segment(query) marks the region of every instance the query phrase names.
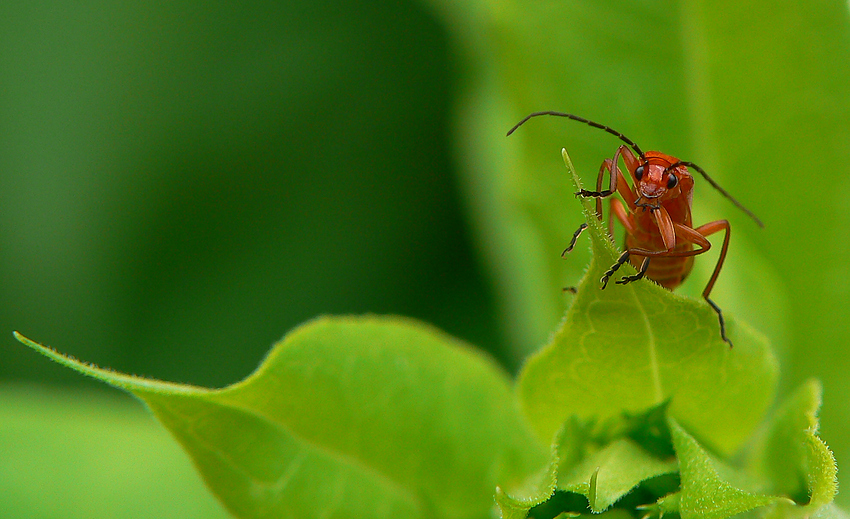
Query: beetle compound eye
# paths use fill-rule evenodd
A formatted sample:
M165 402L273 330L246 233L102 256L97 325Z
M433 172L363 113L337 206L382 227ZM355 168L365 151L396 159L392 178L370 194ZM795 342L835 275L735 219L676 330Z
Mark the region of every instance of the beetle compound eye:
M639 181L642 177L645 169L643 163L636 168L636 169L634 173L635 178Z
M670 173L668 178L667 187L669 189L671 189L675 187L678 183L678 179L676 175L672 173Z

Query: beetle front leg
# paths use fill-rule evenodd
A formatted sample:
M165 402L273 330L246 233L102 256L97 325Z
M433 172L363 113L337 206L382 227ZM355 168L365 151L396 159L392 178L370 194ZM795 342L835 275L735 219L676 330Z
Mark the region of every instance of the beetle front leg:
M606 271L600 280L602 284L601 289L607 288L606 287L609 279L622 265L628 261L629 257L629 252L625 250L620 256L616 262Z
M630 276L625 276L617 281L615 283L624 285L643 278L648 269L650 261L650 257L648 256L644 258L644 259L638 272L634 275Z
M610 159L605 159L601 165L598 173L596 191L591 191L583 189L575 193L575 196L596 198L596 213L599 220L603 220L602 209L602 199L610 196L616 192L618 182L625 183L625 179L614 162ZM605 171L609 172L611 179L611 184L608 190L602 190L602 183Z
M576 193L576 196L599 198L605 198L610 196L619 191L623 195L630 207L634 205L635 195L632 193L628 183L620 170L618 165L619 157L632 152L625 146L620 146L612 159L605 159L600 167L597 179L596 191L591 191L583 189ZM602 184L605 171L609 171L610 183L608 189L602 190ZM601 218L601 201L597 200L597 215Z

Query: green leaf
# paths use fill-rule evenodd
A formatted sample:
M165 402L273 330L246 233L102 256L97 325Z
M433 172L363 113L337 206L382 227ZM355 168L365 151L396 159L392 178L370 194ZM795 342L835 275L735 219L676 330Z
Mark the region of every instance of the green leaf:
M817 435L819 426L817 416L821 403L822 388L819 382L811 380L802 385L783 402L760 433L745 462L747 469L758 477L770 482L771 493L789 496L800 506L786 506L777 511L777 517L811 515L832 502L837 492L837 472L834 458L830 450Z
M19 336L19 340L68 367L133 393L143 400L190 454L212 491L238 517L249 518L273 516L410 518L425 517L485 517L492 507L494 486L523 480L546 463L545 449L535 440L520 417L507 375L489 358L426 325L399 318L364 317L360 318L319 318L295 330L277 344L256 372L241 382L219 391L132 377L82 363Z
M823 507L816 512L812 515L810 517L814 519L848 519L850 516L850 514L839 508L834 504L830 504Z
M649 511L650 517L658 517L659 519L666 514L680 514L680 492L674 492L658 499L656 503L640 507L638 508L640 509Z
M519 376L518 387L522 407L541 439L551 438L568 416L595 417L601 420L626 413L636 413L670 400L668 412L714 450L727 454L736 450L755 428L773 397L778 371L777 363L764 337L726 313L728 335L735 345L733 349L721 339L717 316L707 303L678 295L647 280L621 285L610 282L606 289L600 290L600 278L620 254L607 238L607 232L595 216L591 200L582 200L594 255L593 260L561 325L549 344L527 362ZM565 161L578 190L580 183L565 152ZM635 272L629 264L622 266L618 274Z
M545 502L552 496L556 488L558 459L557 448L553 447L548 466L521 484L508 488L497 487L495 497L502 519L525 519L529 510Z
M667 428L666 419L667 403L639 415L626 415L599 424L572 416L564 423L557 435L555 444L558 454L557 489L580 494L586 496L589 509L595 513L604 511L639 484L647 479L678 471Z
M588 511L598 514L608 509L642 482L654 477L677 472L678 468L674 457L665 416L667 405L663 404L641 415L619 417L602 424L572 416L566 420L553 442L550 467L524 486L508 492L497 489L497 499L503 518L524 518L529 510L543 503L550 508L567 505L556 500L546 503L552 497L556 489L566 493L583 495L587 501L580 504L572 500L570 514L579 515ZM645 445L662 454L649 453Z
M662 460L650 454L630 439L623 438L610 443L602 449L588 456L577 465L558 476L558 489L584 494L587 498L590 508L595 514L604 511L639 484L647 479L677 471L678 467L675 460Z
M710 456L699 443L678 424L675 419L669 418L670 428L679 463L681 482L681 490L679 494L679 508L682 519L698 518L703 519L723 519L737 514L782 501L783 498L756 494L740 489L729 481L733 478L743 480L742 476L735 475L734 470L725 466L718 460Z

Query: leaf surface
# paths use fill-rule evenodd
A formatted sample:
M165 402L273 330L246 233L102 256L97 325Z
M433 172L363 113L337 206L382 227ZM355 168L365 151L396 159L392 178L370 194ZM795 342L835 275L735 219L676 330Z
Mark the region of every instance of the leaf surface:
M681 481L681 490L679 494L679 511L683 519L699 518L704 519L724 519L740 513L783 501L788 501L782 498L752 493L737 487L728 478L735 472L710 456L698 442L671 418L670 425L673 440L679 462Z
M771 483L770 492L791 497L797 504L782 504L775 512L775 517L800 517L829 512L826 507L831 504L838 490L836 463L831 451L817 435L819 427L817 416L821 403L822 388L819 382L810 380L799 387L778 407L765 427L760 431L758 438L746 459L745 466L755 476Z
M628 264L624 265L604 290L600 289L600 277L616 260L619 254L596 217L590 201L584 200L583 205L593 250L593 260L561 325L549 344L528 360L519 377L518 390L524 411L541 439L550 439L569 415L602 419L639 412L669 400L669 413L712 449L727 454L736 450L759 423L774 394L778 370L777 362L763 336L726 314L728 334L735 345L733 349L721 339L717 315L704 301L682 297L647 280L620 285L613 282L621 276L636 271ZM578 191L580 183L565 152L564 158Z
M587 457L558 478L558 489L584 494L588 499L588 503L592 512L599 513L607 509L644 480L664 474L675 472L679 469L675 460L661 460L645 451L633 441L625 438L615 441Z
M532 508L545 502L552 496L556 489L558 460L557 450L553 447L549 465L532 477L518 484L505 488L501 486L497 487L495 497L502 519L525 519Z
M523 480L546 463L546 452L521 419L507 375L489 358L426 325L399 318L364 317L360 318L319 318L293 331L276 345L256 372L241 382L217 391L133 377L84 364L19 336L20 341L67 366L133 393L144 401L189 453L211 489L236 516L246 518L277 516L406 518L429 517L485 517L492 507L495 484Z

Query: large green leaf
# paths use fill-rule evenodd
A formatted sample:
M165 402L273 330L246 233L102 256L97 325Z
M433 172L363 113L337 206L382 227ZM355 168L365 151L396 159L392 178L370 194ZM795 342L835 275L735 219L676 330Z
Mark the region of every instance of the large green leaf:
M428 326L398 318L320 318L293 331L277 344L257 371L243 381L225 389L211 390L133 377L86 365L19 336L25 344L76 370L127 390L142 399L189 453L212 490L235 515L246 518L277 516L308 517L445 517L485 517L492 507L495 484L522 480L547 462L545 452L521 420L507 375L490 359Z
M773 398L778 371L777 363L764 338L730 314L726 314L728 333L735 345L733 349L721 339L717 314L703 301L679 296L647 280L621 285L610 282L605 290L600 289L599 277L616 261L619 253L607 238L607 233L594 214L591 201L583 200L594 255L593 260L579 287L574 302L550 343L525 364L518 382L520 399L527 416L541 439L551 439L567 417L573 415L606 419L627 412L635 413L670 400L669 413L713 449L728 454L737 449L761 420ZM578 189L580 184L565 151L564 158ZM620 269L618 276L635 270L627 264Z

